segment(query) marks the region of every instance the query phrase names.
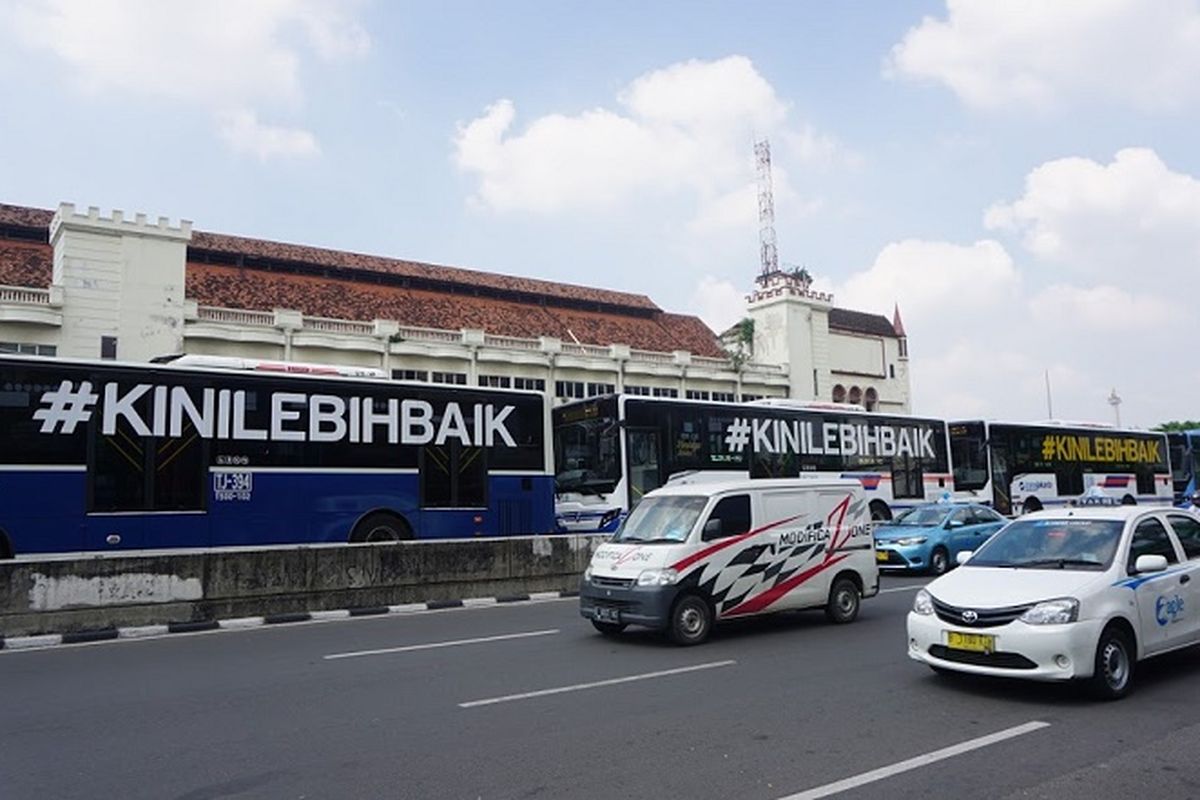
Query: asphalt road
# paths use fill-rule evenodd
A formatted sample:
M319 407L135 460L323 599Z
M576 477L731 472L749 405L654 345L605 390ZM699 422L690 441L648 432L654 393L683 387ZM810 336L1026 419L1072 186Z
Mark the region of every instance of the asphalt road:
M693 798L726 797L772 800L789 797L920 798L1187 798L1200 796L1200 651L1188 651L1142 665L1136 691L1122 702L1097 704L1071 687L941 678L905 657L904 617L920 579L884 579L887 593L865 602L858 623L831 627L818 611L721 626L708 644L680 649L649 633L629 633L614 642L595 634L572 600L442 611L402 617L369 618L0 653L0 798L179 798Z

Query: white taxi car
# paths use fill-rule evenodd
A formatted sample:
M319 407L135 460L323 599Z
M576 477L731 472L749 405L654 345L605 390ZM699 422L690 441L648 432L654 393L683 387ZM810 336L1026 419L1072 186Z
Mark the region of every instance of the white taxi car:
M936 579L919 591L907 619L908 654L938 670L1049 681L1086 679L1102 698L1122 698L1130 689L1137 661L1200 642L1200 518L1177 509L1122 506L1063 509L1028 514L1010 524L973 553L960 555L961 568Z

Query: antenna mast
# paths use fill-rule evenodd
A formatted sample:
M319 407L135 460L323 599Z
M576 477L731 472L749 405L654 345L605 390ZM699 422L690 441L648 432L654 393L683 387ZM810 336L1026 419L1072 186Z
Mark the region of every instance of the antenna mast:
M765 138L754 143L757 173L759 219L760 223L760 248L761 264L760 279L779 271L777 244L774 223L775 219L771 170L771 158L769 141Z

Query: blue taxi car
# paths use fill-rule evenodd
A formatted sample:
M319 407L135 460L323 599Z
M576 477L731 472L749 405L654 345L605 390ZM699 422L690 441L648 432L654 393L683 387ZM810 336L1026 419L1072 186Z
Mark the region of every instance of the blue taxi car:
M878 562L880 568L930 572L939 575L945 573L954 563L958 552L975 550L1009 521L989 507L975 504L937 502L921 505L905 511L892 520L880 524L875 530L875 543Z

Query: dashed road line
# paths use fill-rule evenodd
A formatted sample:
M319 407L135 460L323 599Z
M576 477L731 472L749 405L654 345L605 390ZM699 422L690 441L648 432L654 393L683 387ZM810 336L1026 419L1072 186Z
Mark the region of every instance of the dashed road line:
M331 654L322 657L326 660L334 660L379 655L392 654L502 641L559 634L560 629L546 629L541 630L472 638L419 644L377 649Z

